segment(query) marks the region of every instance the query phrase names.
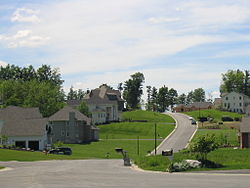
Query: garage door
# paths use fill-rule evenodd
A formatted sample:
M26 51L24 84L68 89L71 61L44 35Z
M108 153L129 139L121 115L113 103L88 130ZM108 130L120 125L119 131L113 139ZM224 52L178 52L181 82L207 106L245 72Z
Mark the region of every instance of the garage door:
M25 141L15 141L15 146L18 148L26 148L26 146Z
M29 141L28 143L28 147L32 150L39 150L39 141Z

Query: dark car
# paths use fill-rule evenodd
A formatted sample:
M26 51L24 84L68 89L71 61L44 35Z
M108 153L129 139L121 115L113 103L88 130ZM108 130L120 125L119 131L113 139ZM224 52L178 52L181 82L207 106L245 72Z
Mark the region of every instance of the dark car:
M191 124L194 125L196 125L197 124L195 120L191 120Z
M72 153L72 152L71 148L67 147L60 147L53 149L48 152L50 154L56 154L71 155Z

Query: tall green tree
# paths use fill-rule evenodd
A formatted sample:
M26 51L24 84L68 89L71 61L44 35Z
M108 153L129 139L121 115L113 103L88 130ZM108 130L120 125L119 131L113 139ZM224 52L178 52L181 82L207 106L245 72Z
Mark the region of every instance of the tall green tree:
M151 96L151 100L152 110L154 111L158 111L158 105L157 101L158 91L156 87L153 87L152 90Z
M164 86L160 88L159 87L159 91L157 97L158 109L160 112L164 112L167 108L169 105L168 87Z
M244 83L246 79L246 77L243 71L240 71L239 69L237 70L229 70L224 74L222 74L222 83L220 87L220 89L221 93L232 92L234 91L240 93L244 93ZM246 87L245 90L247 90Z
M133 74L129 80L125 81L123 95L124 100L125 98L126 104L128 109L138 109L142 94L143 94L143 89L142 84L143 84L145 79L143 74L139 72Z
M172 88L170 90L169 88L168 94L169 100L168 98L169 104L171 107L172 109L174 105L177 104L177 99L178 95L177 90L176 90Z
M190 91L187 95L186 100L186 104L190 104L194 102L193 99L193 91Z
M152 109L151 97L152 93L152 87L150 86L146 86L147 90L147 102L146 109L149 111L153 110Z
M205 102L205 92L203 88L198 88L194 90L193 93L192 98L194 103L195 102Z
M70 90L67 96L67 100L74 100L78 99L77 93L76 89L75 91L72 85L70 88Z
M179 95L177 99L177 104L186 104L186 96L187 98L186 94L182 93L184 94Z

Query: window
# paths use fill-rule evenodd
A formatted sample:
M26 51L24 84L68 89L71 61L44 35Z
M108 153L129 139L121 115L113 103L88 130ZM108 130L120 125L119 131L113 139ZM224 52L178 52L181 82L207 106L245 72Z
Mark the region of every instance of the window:
M228 104L224 103L224 107L228 106L226 105ZM183 109L182 110L183 112Z
M228 100L228 97L226 97L226 100Z
M240 96L239 99L240 100L243 98Z
M65 131L63 130L61 130L61 136L65 136Z
M240 108L242 105L242 103L239 103Z
M69 136L69 132L67 130L66 135L68 138Z

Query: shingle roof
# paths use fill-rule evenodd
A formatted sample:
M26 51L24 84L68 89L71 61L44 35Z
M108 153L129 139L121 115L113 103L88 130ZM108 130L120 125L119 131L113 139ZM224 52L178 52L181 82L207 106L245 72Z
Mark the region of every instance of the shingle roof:
M1 109L0 114L0 120L11 119L39 119L43 118L41 113L40 112L38 108L26 108L14 106L8 106L7 108Z
M48 121L48 119L42 117L41 113L40 113L38 108L25 108L13 106L8 107L0 110L0 114L1 126L0 133L1 135L12 136L41 136L45 134L46 125Z
M4 120L3 122L3 126L1 132L2 135L11 136L41 136L45 134L46 129L46 125L48 121L46 118L42 118L44 119L34 119L24 120L24 119L17 122L16 120Z
M57 112L51 116L49 117L49 121L69 121L69 116L70 112L74 112L75 114L75 118L80 121L84 121L88 123L89 125L91 121L92 120L77 110L72 108L73 107L67 106L65 106L65 107Z
M124 101L121 97L119 90L114 90L109 88L105 86L103 86L101 87L93 90L84 98L84 102L85 100L87 104L117 104L117 101L121 101L122 102Z

